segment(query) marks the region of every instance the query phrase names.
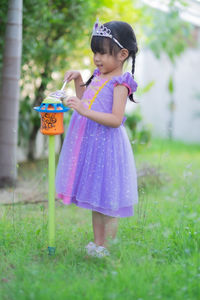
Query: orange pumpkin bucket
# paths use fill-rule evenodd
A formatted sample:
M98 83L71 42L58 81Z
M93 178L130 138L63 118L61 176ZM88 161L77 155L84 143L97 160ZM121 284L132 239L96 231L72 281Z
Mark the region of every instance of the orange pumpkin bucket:
M41 117L41 123L40 132L45 135L58 135L63 133L64 132L63 119L63 113L59 112L55 113L50 112L55 109L54 108L52 105L49 105L48 110L48 112L42 112L40 113ZM61 107L57 107L57 110L62 110L62 108ZM44 107L45 108L40 108L43 110L46 108Z
M41 123L40 132L45 135L59 135L63 133L64 132L63 119L63 113L69 110L69 108L63 106L62 102L57 99L50 98L46 98L39 107L35 107L34 109L39 112L40 112L41 118Z

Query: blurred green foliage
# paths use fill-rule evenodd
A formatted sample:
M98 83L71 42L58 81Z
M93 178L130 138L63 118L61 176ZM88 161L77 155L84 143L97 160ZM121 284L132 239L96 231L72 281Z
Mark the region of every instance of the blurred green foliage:
M179 17L179 12L178 8L174 5L174 1L171 1L171 5L169 7L169 12L164 12L159 10L153 9L149 7L148 10L150 15L152 15L152 21L148 25L144 24L143 29L147 39L146 41L149 47L153 52L158 59L162 53L165 53L174 64L176 58L187 48L190 43L192 38L191 35L191 31L193 27L190 23L186 22Z
M23 11L23 44L22 67L22 83L21 88L23 92L20 104L19 141L19 143L26 142L29 149L28 156L30 159L34 159L34 149L33 144L37 134L40 124L40 119L38 114L31 108L40 104L46 94L53 90L58 89L57 82L54 78L54 74L57 72L62 74L70 65L73 60L78 60L85 55L84 51L87 43L85 37L90 35L90 24L93 23L95 15L101 3L94 1L84 0L72 0L66 1L62 0L50 1L44 0L40 1L36 0L30 2L30 0L25 0ZM58 76L58 80L62 82L62 78ZM80 49L79 56L76 50Z

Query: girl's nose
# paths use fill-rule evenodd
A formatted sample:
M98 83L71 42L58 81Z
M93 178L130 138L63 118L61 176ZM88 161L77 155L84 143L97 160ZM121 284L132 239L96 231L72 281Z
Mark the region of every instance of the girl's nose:
M94 56L94 61L97 62L100 60L100 56L99 53L95 53Z

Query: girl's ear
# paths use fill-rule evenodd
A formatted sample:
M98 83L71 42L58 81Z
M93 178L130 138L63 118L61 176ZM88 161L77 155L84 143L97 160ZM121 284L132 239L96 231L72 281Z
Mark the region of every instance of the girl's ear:
M120 55L120 57L119 57L122 62L123 62L127 59L129 55L129 51L127 49L123 48L124 49L121 49L119 53Z

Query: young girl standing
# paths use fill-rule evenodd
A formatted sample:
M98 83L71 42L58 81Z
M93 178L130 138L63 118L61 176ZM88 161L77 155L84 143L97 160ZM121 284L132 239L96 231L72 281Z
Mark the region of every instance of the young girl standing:
M135 164L131 146L124 125L125 118L124 116L127 97L134 102L133 95L137 88L137 83L133 80L136 53L138 49L135 35L131 26L125 22L115 21L109 22L102 25L97 21L94 26L90 45L94 55L94 63L97 67L88 82L84 85L81 75L78 71L67 71L64 80L69 81L74 80L75 84L76 96L68 98L65 104L74 110L62 148L57 169L56 180L56 191L59 198L63 199L64 204L73 203L80 207L92 210L92 220L94 236L94 242L90 242L86 247L88 255L100 257L109 255L109 251L106 249L108 238L116 238L118 218L133 216L133 205L138 203L137 178ZM128 58L132 58L132 75L128 72L123 74L123 64Z

